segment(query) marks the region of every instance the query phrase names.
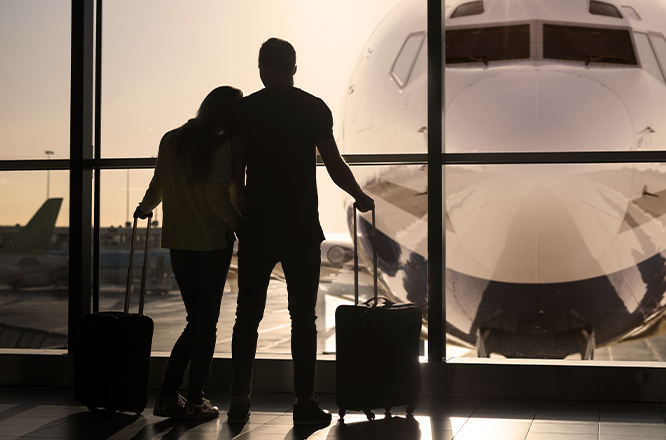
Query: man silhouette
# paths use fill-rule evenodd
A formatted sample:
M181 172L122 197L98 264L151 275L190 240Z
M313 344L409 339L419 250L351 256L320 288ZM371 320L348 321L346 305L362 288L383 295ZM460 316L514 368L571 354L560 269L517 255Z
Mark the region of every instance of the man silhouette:
M349 168L340 155L332 131L333 122L330 110L322 100L294 87L293 77L297 70L295 49L288 41L271 38L263 43L259 52L259 73L265 88L241 100L235 107L231 123L233 176L236 187L234 202L241 213L238 235L239 292L232 345L232 401L228 416L230 423L245 423L249 417L252 372L256 350L258 326L263 316L271 273L277 262L281 262L287 284L291 331L291 348L294 367L294 389L296 400L293 413L294 425L330 423L331 415L313 399L317 342L316 338L315 311L320 272L321 256L320 245L324 237L319 221L316 179L316 154L318 150L333 181L354 198L360 211L364 212L374 208L374 201L362 191Z

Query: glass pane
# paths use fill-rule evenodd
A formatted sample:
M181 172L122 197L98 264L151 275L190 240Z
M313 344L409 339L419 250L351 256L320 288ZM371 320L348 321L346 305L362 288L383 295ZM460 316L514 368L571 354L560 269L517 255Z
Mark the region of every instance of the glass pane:
M69 238L69 173L65 171L0 172L0 198L3 208L0 212L0 348L67 349L68 317ZM15 188L21 188L20 194Z
M642 66L646 71L663 83L666 83L666 81L661 70L654 52L651 45L647 34L641 33L635 33L635 38Z
M295 77L295 85L323 99L331 108L337 128L342 128L341 103L349 88L348 81L365 43L383 17L400 2L396 0L340 1L326 4L304 0L281 2L266 0L255 2L176 2L119 0L104 3L103 44L102 155L106 157L154 157L161 135L193 117L206 94L215 87L227 84L240 88L247 95L263 87L257 70L257 57L261 42L274 35L291 41L297 51L298 71ZM412 31L425 31L425 5L418 5L423 11L423 25L400 36L398 47L391 47L391 60L377 67L382 79L388 79L395 52Z
M395 167L354 167L353 171L362 186L377 202L377 245L380 274L379 294L398 302L411 301L422 309L427 329L426 254L427 227L426 170L420 166ZM352 304L354 299L353 244L351 234L351 198L333 184L324 167L317 168L320 219L326 238L322 245L321 279L317 304L318 354L335 354L335 309L341 304ZM100 286L100 310L121 310L125 291L132 225L127 226L127 200L130 200L130 216L152 176L152 170L109 170L102 173L101 181ZM147 290L145 310L155 321L153 351L170 351L183 328L186 314L171 267L169 251L160 248L162 205L154 213L147 270ZM290 353L290 320L287 311L287 291L283 270L277 265L269 285L266 312L259 328L258 352L267 354ZM238 289L237 280L237 259L234 255L224 292L218 325L216 352L230 352ZM360 216L358 226L360 243L359 300L365 301L373 297L371 230L371 217L367 214ZM133 274L134 282L132 307L136 308L145 240L145 223L140 220Z
M8 0L0 2L0 84L0 128L2 147L0 151L0 159L69 158L69 134L70 82L71 2L64 0L39 0L33 1Z
M510 165L446 166L446 281L447 357L485 357L659 361L666 359L666 342L662 322L666 304L663 287L666 270L666 244L663 233L666 210L666 168L660 164L568 165Z

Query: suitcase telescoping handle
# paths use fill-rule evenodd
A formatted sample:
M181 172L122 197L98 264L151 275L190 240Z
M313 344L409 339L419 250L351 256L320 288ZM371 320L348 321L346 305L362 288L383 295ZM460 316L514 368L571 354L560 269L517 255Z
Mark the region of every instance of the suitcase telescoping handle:
M353 213L354 235L354 283L355 305L359 305L359 296L358 292L359 288L358 275L359 271L358 266L358 240L357 217L357 206L355 202L353 205L354 212ZM372 213L372 240L373 262L374 305L376 308L378 301L378 282L377 263L376 240L375 215L375 209L373 206Z
M147 265L150 235L152 212L147 216L147 230L145 244L140 293L139 314L143 314L147 271ZM137 229L138 218L134 218L133 229L130 253L130 261L128 271L128 275L126 287L126 292L124 309L124 313L129 313L130 296L131 292L133 276L133 263Z

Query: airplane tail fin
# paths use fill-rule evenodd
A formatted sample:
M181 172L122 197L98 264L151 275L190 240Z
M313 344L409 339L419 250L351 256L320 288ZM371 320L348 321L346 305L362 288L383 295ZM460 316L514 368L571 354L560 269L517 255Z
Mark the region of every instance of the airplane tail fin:
M23 254L42 255L46 254L50 246L51 240L63 198L52 198L47 200L8 246L1 250L0 253L9 254Z

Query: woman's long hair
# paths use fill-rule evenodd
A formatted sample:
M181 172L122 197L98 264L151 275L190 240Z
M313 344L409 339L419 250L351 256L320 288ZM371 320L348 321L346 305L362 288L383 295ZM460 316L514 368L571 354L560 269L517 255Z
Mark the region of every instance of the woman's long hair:
M170 143L174 152L173 171L182 176L187 184L192 185L209 180L212 170L214 156L227 138L227 134L231 112L234 105L243 95L242 91L230 86L221 86L211 91L203 101L195 117L177 129Z

